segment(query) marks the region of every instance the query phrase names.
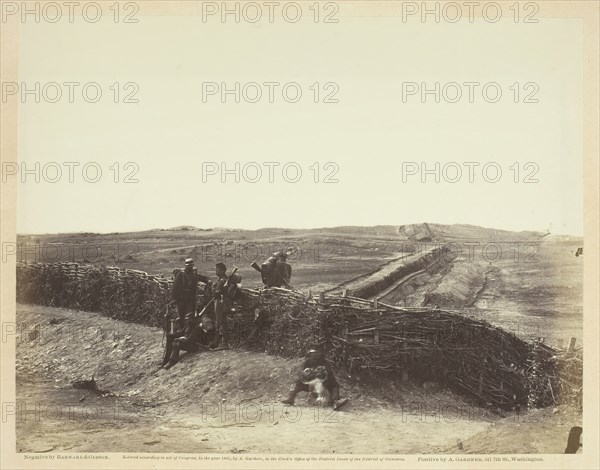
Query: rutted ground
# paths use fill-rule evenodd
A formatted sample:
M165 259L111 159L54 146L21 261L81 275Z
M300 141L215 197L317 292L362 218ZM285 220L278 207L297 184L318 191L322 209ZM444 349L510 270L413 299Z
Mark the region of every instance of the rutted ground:
M340 413L309 407L303 398L296 407L286 408L278 402L287 390L298 361L239 350L199 353L186 357L170 371L159 370L162 332L158 329L124 323L92 313L19 304L16 318L21 328L17 338L17 403L21 410L30 410L17 418L17 450L30 452L97 451L299 453L375 453L468 452L482 445L480 432L487 443L497 424L513 439L492 451L516 452L524 438L514 415L502 417L472 405L460 397L426 383L424 388L411 385L376 391L337 371L344 395L351 401ZM581 421L576 412L560 409L535 426L554 437L521 447L523 452L560 452L564 449L549 449L547 444L566 440L565 428ZM71 388L71 381L93 376L105 396L90 391Z
M576 337L578 346L582 346L583 330L583 258L575 256L578 244L571 242L545 242L540 244L535 256L529 259L523 256L516 262L513 252L506 252L502 259L486 267L486 280L485 287L472 308L464 312L486 320L529 340L542 337L547 344L556 347L566 347L571 337Z

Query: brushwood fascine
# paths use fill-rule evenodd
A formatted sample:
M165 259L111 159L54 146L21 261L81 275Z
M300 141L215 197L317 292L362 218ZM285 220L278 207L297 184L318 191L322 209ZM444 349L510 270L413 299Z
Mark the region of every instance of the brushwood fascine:
M581 407L582 383L582 350L556 350L538 341L528 342L501 328L456 312L437 308L414 308L398 307L341 293L315 296L302 292L276 288L240 290L230 322L230 342L233 346L288 357L299 357L305 354L307 344L314 341L323 342L332 363L350 376L383 382L396 380L433 381L475 399L483 405L512 410L518 406L541 407L561 403L573 403ZM136 270L107 266L85 265L71 262L49 263L18 262L17 267L17 302L97 312L115 319L160 327L169 308L172 279Z

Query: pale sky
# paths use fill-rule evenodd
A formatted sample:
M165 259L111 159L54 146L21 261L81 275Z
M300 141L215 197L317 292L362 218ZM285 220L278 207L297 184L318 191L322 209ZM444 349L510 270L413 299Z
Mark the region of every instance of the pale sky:
M138 24L90 23L25 24L21 26L19 40L19 73L21 82L98 82L104 97L96 104L86 103L77 90L74 103L35 103L30 100L19 108L19 159L33 168L34 162L96 162L104 171L99 183L86 183L76 168L74 184L68 182L66 168L59 182L19 183L17 232L29 233L130 231L178 226L257 228L272 226L298 228L350 225L402 224L420 222L465 223L512 230L536 230L579 235L583 234L582 143L582 23L577 19L542 19L536 24L516 24L510 21L440 24L402 23L400 18L365 17L343 18L336 24L295 23L243 24L202 23L200 17L140 17ZM285 102L276 90L275 103L222 102L215 96L202 103L202 82L298 82L304 98L295 104ZM486 103L477 87L474 102L422 103L417 95L402 102L402 82L497 82L504 93L499 103ZM257 163L265 170L260 182L221 182L218 174L202 180L202 162ZM465 170L460 181L421 182L419 174L402 179L402 170L411 162L443 165L454 161ZM139 104L114 103L109 87L114 83L137 82ZM336 82L338 103L313 103L310 86L314 83ZM538 103L514 103L510 87L515 83L536 82ZM110 166L116 161L122 169L130 161L138 165L137 184L114 183ZM314 183L313 162L318 162L322 180L327 162L336 163L338 183ZM299 183L284 182L280 168L287 162L296 162L303 172ZM497 184L484 181L480 167L493 161L504 171ZM264 162L281 162L270 184ZM480 162L471 184L464 162ZM538 183L521 182L534 167ZM518 184L510 167L516 163L520 169Z

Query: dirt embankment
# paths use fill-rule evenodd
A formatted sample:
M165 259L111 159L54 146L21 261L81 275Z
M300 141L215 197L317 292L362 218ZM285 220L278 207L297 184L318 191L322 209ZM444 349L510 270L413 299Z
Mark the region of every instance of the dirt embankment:
M208 351L188 355L184 353L180 362L168 372L160 368L163 351L163 334L160 329L116 320L94 313L37 306L19 305L17 340L17 378L20 383L34 382L37 376L51 377L59 387L70 387L74 381L94 378L100 390L112 396L127 400L138 406L197 407L198 403L240 402L250 398L277 402L286 396L290 386L298 375L301 358L290 359L250 350ZM367 400L366 404L379 405L384 401L406 404L406 395L397 392L399 386L440 390L440 385L430 382L420 385L403 384L389 376L383 383L368 374L347 370L341 366L335 374L346 394L352 397L373 396L373 401ZM446 392L452 395L454 400L461 403L476 403L472 399Z
M479 293L483 290L485 283L485 275L484 268L478 264L470 262L454 262L449 268L435 288L428 292L424 300L424 305L451 307L459 308L471 306L477 299Z
M478 298L485 286L485 273L481 266L476 263L458 259L447 263L436 263L428 269L423 270L403 278L376 296L381 301L388 304L411 307L427 306L445 308L462 308L471 306Z
M517 232L483 227L474 225L464 224L455 224L451 225L430 223L422 223L418 224L400 225L397 230L398 234L414 241L465 241L496 242L535 241L539 242L544 236L542 232L526 231Z
M471 306L485 286L485 273L480 265L457 257L447 245L441 245L393 260L383 265L379 269L346 282L330 292L336 293L346 290L351 295L371 300L376 298L386 303L408 307L435 306L446 308L458 308Z
M581 424L581 415L566 408L551 412L518 415L511 413L500 415L477 406L459 396L428 383L422 387L390 385L384 390L377 390L368 384L356 384L341 371L337 371L343 394L351 400L341 412L308 407L305 396L300 396L295 407L285 407L278 401L288 389L298 361L239 350L184 355L180 363L169 371L159 370L161 331L155 328L121 322L93 313L38 306L19 305L17 311L17 411L16 422L18 452L111 452L244 453L451 453L474 452L484 449L489 452L530 452L559 453L563 451L569 426ZM71 381L93 376L103 393L72 388ZM533 426L546 437L538 440L528 439Z
M367 299L376 296L408 276L433 268L433 266L439 263L446 264L452 259L448 256L448 249L444 246L430 248L421 252L407 255L391 261L381 266L375 271L358 277L344 283L329 292L336 293L346 290L350 295Z

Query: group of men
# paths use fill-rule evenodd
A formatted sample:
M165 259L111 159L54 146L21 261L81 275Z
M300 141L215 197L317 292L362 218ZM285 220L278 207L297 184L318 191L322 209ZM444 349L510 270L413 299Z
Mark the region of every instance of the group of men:
M220 262L215 265L216 282L197 272L192 258L186 258L183 271L177 269L171 293L173 301L177 308L177 317L173 331L168 333L162 367L168 369L177 363L180 351L195 352L202 348L217 349L229 349L227 333L228 317L233 308L233 301L241 284L242 279L235 268L228 276L226 264ZM264 287L276 287L291 288L291 267L287 262L287 252L281 251L274 254L260 267L253 263L260 272ZM197 313L198 282L204 283L208 292L205 298L207 303L201 312Z
M228 315L233 309L233 300L241 284L242 279L236 268L228 276L226 264L220 262L215 265L215 272L217 279L215 283L206 276L199 274L194 267L194 262L192 258L186 258L184 270L176 273L171 293L172 299L176 306L178 316L174 324L173 331L167 333L165 352L162 363L162 368L169 369L178 362L180 350L195 352L201 349L228 349L227 324ZM197 313L198 282L205 283L209 298L201 312Z
M170 369L178 362L180 351L196 352L202 349L213 350L229 349L227 333L228 317L233 310L233 301L241 285L241 277L235 268L228 275L226 265L220 262L215 265L215 273L218 279L214 283L206 276L199 274L195 268L193 259L186 258L184 270L176 273L171 293L172 299L177 307L178 317L174 323L173 331L166 334L166 345L162 365L163 369ZM339 399L339 386L319 344L312 344L309 349L308 354L302 366L302 373L291 387L288 395L282 402L293 406L297 394L302 390L316 395L318 404L332 404L335 410L346 401ZM287 253L281 251L274 254L259 267L255 262L251 266L260 272L262 281L265 287L291 288L291 267L287 262ZM197 313L198 282L205 283L208 292L203 309Z

